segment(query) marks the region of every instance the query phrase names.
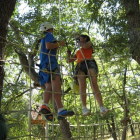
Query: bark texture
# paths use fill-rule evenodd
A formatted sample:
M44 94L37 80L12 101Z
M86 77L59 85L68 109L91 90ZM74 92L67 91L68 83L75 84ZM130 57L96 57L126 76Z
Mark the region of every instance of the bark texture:
M4 59L5 51L6 39L8 24L9 20L11 17L13 13L15 7L16 1L17 0L0 0L0 109L1 107L1 102L3 87L4 71L4 65L5 61Z
M136 61L137 61L138 64L140 64L140 30L139 32L140 28L140 19L139 4L139 0L122 0L125 8L127 20L128 20L129 30L129 35L130 39L129 41L130 47L130 51L132 55L132 58Z
M60 128L63 135L63 139L70 140L74 140L74 138L72 138L72 134L71 133L69 124L66 119L64 119L60 121Z
M20 51L16 51L16 52L19 56L20 63L22 66L25 72L35 83L39 83L38 78L38 74L35 70L34 63L34 59L33 61L34 55L32 54L28 54L28 60L27 57L24 53Z

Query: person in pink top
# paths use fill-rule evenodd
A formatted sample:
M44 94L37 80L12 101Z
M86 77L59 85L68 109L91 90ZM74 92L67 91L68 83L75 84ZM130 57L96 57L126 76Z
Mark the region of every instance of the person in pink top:
M88 77L90 81L92 90L94 91L95 95L95 97L98 103L100 108L100 113L102 117L106 116L106 114L111 110L106 109L103 105L103 103L101 93L98 86L97 82L98 68L96 61L92 58L92 54L94 50L93 49L93 45L91 41L90 42L90 37L86 35L80 35L78 42L80 48L76 53L76 54L71 57L71 53L69 50L67 54L68 56L67 63L74 62L76 60L77 60L77 64L75 70L75 79L78 81L80 90L80 96L82 104L83 110L83 115L90 115L91 113L88 108L87 110L86 103L86 96L87 98L86 91L87 86L86 82L86 78Z

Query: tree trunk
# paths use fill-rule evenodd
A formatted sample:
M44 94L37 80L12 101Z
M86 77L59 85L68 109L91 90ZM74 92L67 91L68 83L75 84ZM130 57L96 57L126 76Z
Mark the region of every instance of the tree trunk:
M132 123L129 121L131 132L133 137L135 135L135 131L134 131Z
M63 135L63 139L70 140L75 140L72 138L72 134L71 133L69 124L65 118L64 119L60 121L60 128Z
M5 64L4 56L5 52L6 38L8 25L9 19L10 19L15 7L16 1L17 0L0 0L0 110L1 108L1 102L2 94L4 74L4 62Z
M112 114L111 119L112 122L110 127L109 120L107 118L106 120L108 128L108 131L111 133L114 140L117 140L116 130L115 125L114 118ZM111 126L112 126L112 127L111 128Z
M127 66L126 66L124 74L123 87L123 95L124 109L124 115L123 126L122 139L122 140L126 140L126 139L127 125L129 120L128 113L129 113L127 101L126 91L125 90L126 80Z
M132 55L132 58L136 61L137 61L138 64L140 64L140 30L139 32L140 26L140 21L139 6L139 0L122 0L126 11L127 20L128 20L129 29L129 33L130 41L129 39L130 47L130 51Z
M128 112L127 107L125 107L124 110L124 115L123 128L122 136L122 140L126 140L126 138L127 126L128 120L127 122Z
M112 124L112 137L115 139L113 140L117 140L117 137L115 124L113 114L111 117L112 122L111 126Z

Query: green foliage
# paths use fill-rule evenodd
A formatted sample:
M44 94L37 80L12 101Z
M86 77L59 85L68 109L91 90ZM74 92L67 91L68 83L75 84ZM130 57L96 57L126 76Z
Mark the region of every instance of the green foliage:
M107 108L111 109L111 113L106 118L100 117L99 108L95 99L88 80L87 81L88 89L87 106L91 109L92 115L86 117L82 115L82 107L79 94L75 94L72 88L67 94L63 96L64 107L75 111L76 115L68 119L70 124L75 126L70 126L73 137L77 137L81 136L84 140L86 136L99 137L98 135L105 128L104 133L108 133L108 125L112 125L111 115L115 118L116 132L118 133L122 125L120 122L124 117L124 109L125 107L123 98L124 88L127 96L128 106L130 111L129 115L135 113L137 114L131 117L132 121L139 121L139 87L138 83L140 82L139 77L139 65L133 60L131 58L128 45L128 26L125 17L124 9L119 0L102 1L104 0L83 0L61 0L60 7L59 6L59 1L53 0L23 0L26 4L25 8L21 10L19 8L24 4L20 1L18 1L9 26L7 37L7 43L5 53L5 57L6 61L5 66L5 74L2 103L2 110L5 114L7 127L8 127L8 138L28 135L28 107L31 93L30 90L32 86L32 82L22 69L17 54L15 53L15 49L23 51L26 55L34 50L36 45L35 41L43 37L43 36L39 31L40 24L45 21L51 22L55 28L55 36L57 40L61 39L66 41L66 47L62 47L59 49L58 58L62 72L64 70L62 91L66 91L71 85L73 81L72 77L75 63L68 65L66 62L66 52L69 48L74 55L78 48L75 44L74 34L76 33L80 34L84 32L89 33L92 41L95 47L95 54L92 55L98 63L99 71L98 82L103 98L104 104ZM42 95L43 91L39 88L32 91L32 108L34 108L36 103L41 105L42 101ZM52 123L51 122L49 129L49 136L53 136L53 128L55 136L62 137L62 135L58 126L51 127ZM37 137L42 128L41 126L32 126L32 134ZM124 74L127 67L126 78L126 83L124 86L125 76ZM106 125L106 119L108 119L110 123ZM38 49L36 59L38 58L39 51ZM26 8L30 10L26 11ZM56 125L58 122L56 119ZM60 16L59 14L60 9ZM98 125L103 124L105 125Z

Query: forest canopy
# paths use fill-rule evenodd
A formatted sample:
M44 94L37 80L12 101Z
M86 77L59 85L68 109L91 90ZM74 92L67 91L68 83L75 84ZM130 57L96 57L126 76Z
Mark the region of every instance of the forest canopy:
M140 117L139 88L140 90L139 81L140 58L139 31L140 26L139 17L139 0L133 0L132 2L128 0L93 0L37 0L26 0L18 1L2 0L0 3L1 14L0 15L0 59L0 74L1 72L0 81L1 114L5 117L8 135L8 139L19 139L34 138L43 139L44 135L50 139L56 138L59 139L70 139L74 138L85 139L105 139L113 137L113 139L127 139L139 137L139 123ZM55 30L54 33L56 40L64 40L66 43L65 47L60 47L57 55L58 61L60 65L61 75L63 77L62 90L62 97L65 108L69 108L73 110L76 115L63 121L56 121L52 123L48 123L42 115L42 118L48 126L46 131L42 131L42 125L31 125L31 111L35 110L37 105L42 105L42 95L44 91L44 87L35 87L34 84L38 82L38 78L39 68L35 65L39 63L39 47L40 39L44 37L40 31L40 25L44 22L49 22L53 25ZM68 64L65 62L67 57L66 52L69 48L74 55L78 49L78 46L74 37L75 34L85 34L89 35L94 46L95 50L93 57L98 63L99 71L98 80L104 103L111 111L105 118L101 117L99 112L99 108L94 97L94 94L90 87L89 81L87 79L87 103L92 113L92 116L85 117L81 115L81 104L79 94L74 92L72 84L73 82L73 74L76 63ZM54 108L50 105L51 109L56 113Z

